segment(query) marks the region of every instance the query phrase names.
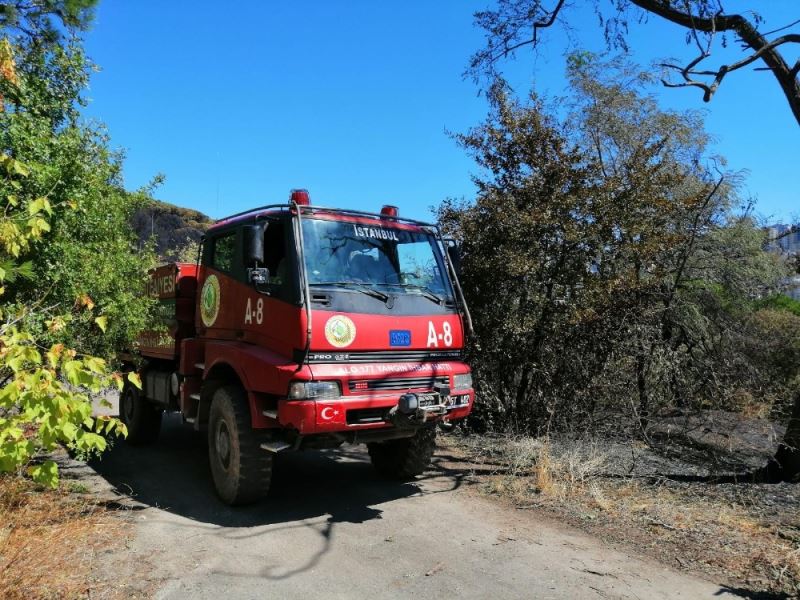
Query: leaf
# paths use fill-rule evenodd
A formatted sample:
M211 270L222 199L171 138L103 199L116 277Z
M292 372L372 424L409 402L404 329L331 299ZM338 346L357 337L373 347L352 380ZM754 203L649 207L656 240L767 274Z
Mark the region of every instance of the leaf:
M123 379L120 373L116 372L112 373L112 380L120 392L123 389L124 383Z
M34 481L52 488L56 488L58 484L58 468L56 463L50 459L39 465L29 467L28 473Z
M106 449L107 445L106 439L95 433L88 432L83 435L82 439L84 448L91 451L97 451L101 452Z
M101 330L105 333L107 328L107 316L103 315L96 318L95 319L95 323L99 326Z
M64 318L60 316L57 316L52 319L45 322L50 332L53 333L63 330L66 324ZM63 344L61 349L63 350Z
M28 203L28 210L30 215L34 216L38 214L44 210L44 206L45 198L38 198Z
M67 421L62 424L61 429L62 436L68 441L74 440L78 430L76 426L71 422Z
M27 279L32 279L34 276L33 261L25 261L16 267L16 274L21 277Z
M10 163L10 167L13 171L15 173L21 176L25 177L29 175L29 170L25 164L17 160L11 159Z
M127 374L127 379L134 385L139 389L142 389L142 384L140 376L136 372L132 371Z
M79 306L87 308L88 310L92 310L94 308L95 304L91 297L87 294L83 294L78 297L77 302Z

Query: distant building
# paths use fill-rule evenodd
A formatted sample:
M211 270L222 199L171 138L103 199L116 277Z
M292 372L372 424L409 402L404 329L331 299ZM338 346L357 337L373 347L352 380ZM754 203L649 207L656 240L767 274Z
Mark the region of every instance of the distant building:
M788 279L786 283L786 289L784 293L793 299L800 301L800 275L796 275Z
M791 255L800 254L800 226L796 225L793 226L781 224L776 224L766 228L770 241L770 247L784 255ZM800 275L796 275L788 278L783 282L784 286L784 293L794 299L800 301Z
M792 226L781 224L776 224L766 228L770 239L773 243L773 245L779 247L782 252L788 254L795 254L800 253L800 227L796 225Z

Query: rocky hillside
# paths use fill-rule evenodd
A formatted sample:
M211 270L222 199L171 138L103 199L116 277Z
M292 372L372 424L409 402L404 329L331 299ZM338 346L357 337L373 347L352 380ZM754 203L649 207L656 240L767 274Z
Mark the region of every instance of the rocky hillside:
M156 253L165 261L182 260L192 262L197 258L197 244L205 231L215 221L206 215L198 211L177 206L167 203L153 200L150 206L137 211L132 220L132 225L138 237L141 248L153 237Z

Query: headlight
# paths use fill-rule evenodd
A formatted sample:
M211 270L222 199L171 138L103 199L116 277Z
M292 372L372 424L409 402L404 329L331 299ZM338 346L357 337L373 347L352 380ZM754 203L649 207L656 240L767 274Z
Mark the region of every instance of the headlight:
M307 382L299 381L291 382L289 387L288 398L293 400L304 399L338 399L341 395L341 391L338 382L330 381Z
M472 377L471 373L464 374L454 375L453 380L453 390L462 390L471 389L473 385L472 381Z

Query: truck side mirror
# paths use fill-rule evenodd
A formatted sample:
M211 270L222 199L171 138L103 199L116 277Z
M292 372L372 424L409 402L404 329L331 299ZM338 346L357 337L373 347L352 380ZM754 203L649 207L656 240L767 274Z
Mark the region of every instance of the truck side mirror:
M450 243L452 244L448 244L446 249L450 260L456 273L457 277L461 278L462 268L461 255L458 246L454 243Z
M243 232L244 245L243 252L244 267L253 267L264 262L264 229L262 225L256 224L244 225Z

